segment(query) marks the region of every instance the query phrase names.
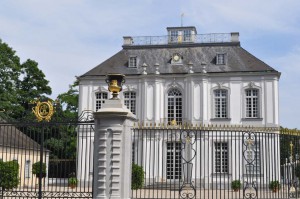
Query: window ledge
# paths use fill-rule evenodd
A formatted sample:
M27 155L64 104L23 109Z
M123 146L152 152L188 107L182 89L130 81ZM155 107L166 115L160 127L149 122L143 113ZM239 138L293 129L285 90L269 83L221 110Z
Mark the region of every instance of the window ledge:
M231 118L212 118L209 120L214 121L231 121Z
M261 121L264 119L262 118L242 118L242 121Z

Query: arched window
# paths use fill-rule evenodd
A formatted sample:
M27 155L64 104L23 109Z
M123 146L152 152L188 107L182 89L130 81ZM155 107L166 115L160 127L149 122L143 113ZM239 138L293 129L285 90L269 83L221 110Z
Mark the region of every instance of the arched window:
M226 118L228 117L228 113L227 94L227 90L223 89L216 89L218 90L214 90L214 114L215 118Z
M168 122L170 122L174 120L178 123L181 123L182 121L182 96L181 92L177 89L171 89L168 93Z
M108 99L108 94L105 92L99 92L95 94L95 107L96 111L97 111L102 108L102 104L105 103L105 100Z
M258 118L259 116L258 105L259 91L260 90L251 88L252 89L246 89L245 92L245 102L246 118Z
M132 91L126 91L128 92L124 92L124 103L130 111L134 114L136 114L136 93Z

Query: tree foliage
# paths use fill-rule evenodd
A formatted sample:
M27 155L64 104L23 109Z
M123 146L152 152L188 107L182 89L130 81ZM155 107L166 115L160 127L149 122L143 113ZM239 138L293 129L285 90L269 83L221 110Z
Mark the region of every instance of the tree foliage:
M19 183L19 179L18 175L19 171L19 165L17 161L13 161L3 162L1 159L0 164L0 187L4 190L15 188L17 187Z
M0 39L0 110L5 110L5 111L8 115L12 115L13 111L21 111L19 110L20 108L17 99L17 85L21 71L20 61L19 57L15 55L15 51Z
M20 63L20 58L17 56L15 51L5 43L0 40L0 110L5 110L5 116L13 118L17 120L21 119L29 108L29 102L37 98L42 98L46 95L50 95L52 91L49 85L49 81L45 79L45 75L38 67L38 63L32 60L28 59L24 63Z
M39 177L41 173L42 177L42 178L46 177L47 168L45 163L44 162L41 166L41 162L37 162L33 164L32 167L32 173L38 177ZM42 170L40 169L41 167L42 165Z
M143 167L138 165L134 163L132 164L132 168L131 185L131 189L133 189L134 190L143 188L144 182L144 172Z

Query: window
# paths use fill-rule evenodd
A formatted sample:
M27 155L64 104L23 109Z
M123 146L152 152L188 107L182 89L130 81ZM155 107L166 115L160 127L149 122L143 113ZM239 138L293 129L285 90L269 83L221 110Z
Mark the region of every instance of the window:
M246 174L260 174L261 170L261 165L260 150L260 146L258 142L254 142L256 143L250 144L247 147L246 153L245 155L247 160L246 163L245 168L246 166Z
M167 142L167 146L166 169L167 179L181 179L181 169L182 171L181 164L182 166L181 157L181 143L177 142Z
M182 121L182 96L181 92L177 89L173 89L168 92L168 121L169 123L174 120L178 123L181 123Z
M246 118L257 118L259 117L258 106L258 96L259 92L258 89L249 89L245 90L245 92L246 98L245 96L246 113Z
M26 160L25 165L25 178L30 178L30 170L31 164L30 166L31 161L30 160Z
M225 63L225 54L217 54L216 59L216 64L219 65L224 65Z
M219 89L214 91L214 95L215 113L215 118L226 118L228 117L227 110L227 90L221 89Z
M183 33L185 43L186 42L192 41L191 40L191 30L184 30Z
M171 39L170 37L171 42L177 42L178 40L178 31L174 30L172 30L171 33Z
M215 142L215 173L228 173L229 170L228 165L228 147L228 143L226 142Z
M96 96L96 111L100 109L101 109L103 103L105 103L105 100L108 99L108 94L104 92L100 92L95 94Z
M129 92L124 92L124 103L130 111L134 114L136 114L136 93L131 91L127 91Z
M138 67L137 66L137 57L130 57L129 60L129 67L134 68Z

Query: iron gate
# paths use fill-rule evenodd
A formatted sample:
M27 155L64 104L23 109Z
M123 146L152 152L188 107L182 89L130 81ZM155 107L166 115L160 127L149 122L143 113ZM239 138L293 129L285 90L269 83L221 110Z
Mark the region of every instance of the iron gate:
M91 112L84 111L78 121L26 122L9 122L4 120L0 120L0 184L1 190L0 194L3 198L7 198L11 197L16 198L92 198L92 186L93 158L92 154L94 130L94 123Z
M300 159L300 132L293 133L284 131L277 128L268 128L218 127L166 126L152 126L145 127L141 126L134 128L132 135L133 145L133 163L141 166L144 172L144 183L142 187L132 191L132 198L198 198L205 199L212 198L216 199L231 198L255 199L264 198L295 198L299 197ZM180 177L170 179L170 171L181 173ZM179 157L175 165L173 158L175 158L174 151L178 151ZM168 164L173 160L173 165Z

